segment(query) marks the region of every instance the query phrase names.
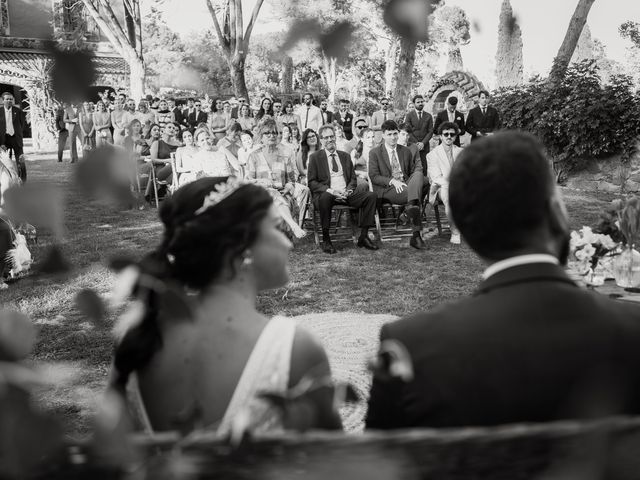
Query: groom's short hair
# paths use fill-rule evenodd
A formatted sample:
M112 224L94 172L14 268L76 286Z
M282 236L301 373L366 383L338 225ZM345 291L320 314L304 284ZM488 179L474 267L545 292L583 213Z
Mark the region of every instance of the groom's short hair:
M482 257L494 260L506 258L528 246L537 244L535 235L544 224L549 212L549 202L554 193L554 182L549 162L540 143L533 135L520 132L503 132L474 142L460 153L451 171L449 189L449 201L454 222L471 248Z

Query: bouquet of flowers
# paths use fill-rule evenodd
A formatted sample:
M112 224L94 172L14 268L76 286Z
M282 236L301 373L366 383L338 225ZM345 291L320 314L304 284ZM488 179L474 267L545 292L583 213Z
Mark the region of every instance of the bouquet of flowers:
M571 232L570 244L572 257L576 260L572 263L580 275L586 275L594 272L597 267L600 260L608 254L616 249L618 245L609 235L594 232L590 227L585 226L581 230Z

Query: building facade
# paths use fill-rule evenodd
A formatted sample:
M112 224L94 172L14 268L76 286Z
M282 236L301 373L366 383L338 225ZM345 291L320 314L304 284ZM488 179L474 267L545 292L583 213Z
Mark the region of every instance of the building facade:
M92 92L97 101L98 92L128 84L128 67L125 61L116 54L91 17L85 10L81 0L0 0L0 92L12 92L16 100L16 105L21 106L26 113L29 126L26 136L32 138L33 146L39 150L55 146L55 99L50 87L49 73L52 65L52 58L49 53L52 40L67 46L79 46L93 52L96 77Z

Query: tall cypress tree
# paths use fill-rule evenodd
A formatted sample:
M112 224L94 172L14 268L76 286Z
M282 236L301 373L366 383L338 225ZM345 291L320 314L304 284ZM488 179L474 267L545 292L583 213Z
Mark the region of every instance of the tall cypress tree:
M520 28L515 17L509 0L503 0L499 21L499 30L498 45L496 57L496 84L498 88L522 84L523 82L523 47L522 36Z

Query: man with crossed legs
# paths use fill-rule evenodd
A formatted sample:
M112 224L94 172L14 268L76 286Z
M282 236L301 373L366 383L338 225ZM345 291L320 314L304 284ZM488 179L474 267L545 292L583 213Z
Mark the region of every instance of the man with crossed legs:
M314 205L318 209L322 228L323 244L322 248L325 253L334 254L336 250L333 245L329 234L331 214L334 204L339 203L359 209L359 224L361 231L357 246L376 251L379 247L368 238L368 230L375 225L376 194L368 190L367 186L357 187L357 179L351 159L349 155L336 149L336 140L334 127L330 125L325 125L319 128L319 136L323 148L309 156L308 173L308 185L313 196Z

